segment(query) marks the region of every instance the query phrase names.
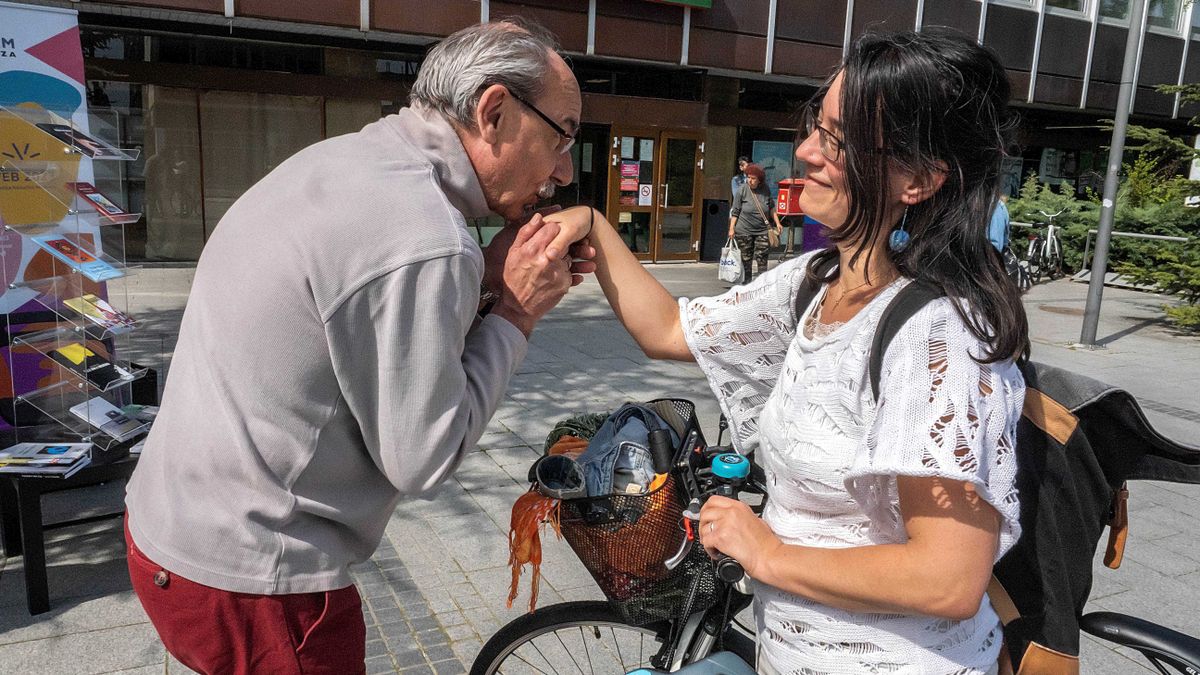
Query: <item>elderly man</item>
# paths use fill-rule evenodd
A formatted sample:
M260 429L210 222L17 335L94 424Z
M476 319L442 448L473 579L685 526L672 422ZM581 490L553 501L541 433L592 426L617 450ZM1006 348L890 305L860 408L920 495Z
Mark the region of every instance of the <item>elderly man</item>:
M548 35L504 21L466 28L432 49L411 92L411 107L350 134L321 142L296 154L244 193L215 229L199 261L161 409L128 490L127 538L132 585L168 650L187 666L204 673L362 672L365 630L360 601L347 567L372 555L400 496L427 493L448 477L481 435L525 353L532 327L593 264L572 261L567 242L554 240L560 229L535 215L525 226L511 225L483 253L470 235L466 220L496 213L513 223L529 218L533 205L573 176L569 154L582 113L578 84ZM484 317L481 295L499 296Z

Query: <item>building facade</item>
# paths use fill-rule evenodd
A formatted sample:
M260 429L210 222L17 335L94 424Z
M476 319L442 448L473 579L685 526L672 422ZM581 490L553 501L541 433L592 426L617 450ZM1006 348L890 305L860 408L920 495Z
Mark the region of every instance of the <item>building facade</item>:
M950 26L995 49L1006 65L1022 117L1021 152L1006 169L1006 188L1013 191L1030 172L1081 191L1101 185L1108 137L1099 121L1113 116L1125 49L1130 0L788 0L524 0L516 3L485 0L321 0L115 0L107 2L32 1L78 9L91 113L119 147L139 147L143 158L96 177L100 189L144 215L128 229L128 257L150 261L194 261L223 213L243 191L294 152L318 140L351 131L403 106L428 44L471 23L515 15L535 19L557 34L583 89L583 129L574 149L575 181L556 196L563 203L591 203L605 210L640 257L653 261L696 260L701 254L706 219L724 235L720 200L728 200L736 156L746 155L765 166L772 181L804 171L791 158L797 108L837 66L851 41L864 32ZM1157 85L1200 81L1200 15L1187 0L1148 0L1146 31L1140 41L1132 122L1188 134L1185 121L1198 112L1155 90Z

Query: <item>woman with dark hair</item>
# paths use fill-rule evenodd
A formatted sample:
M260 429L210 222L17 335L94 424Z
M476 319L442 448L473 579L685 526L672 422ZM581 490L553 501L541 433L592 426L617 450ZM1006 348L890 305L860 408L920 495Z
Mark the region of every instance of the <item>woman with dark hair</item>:
M744 169L745 181L734 197L730 212L729 237L734 238L739 248L743 267L743 283L749 283L754 277L751 264L757 265L757 275L766 272L768 267L769 239L768 230L774 227L777 234L782 234L782 224L774 208L774 201L766 184L765 172L757 164L749 164ZM769 219L774 218L774 226Z
M1001 624L985 594L993 564L1020 537L1014 447L1025 384L1014 361L1028 350L1027 324L1017 292L985 234L1009 138L1009 88L1003 67L992 53L956 33L930 31L860 38L809 109L795 154L808 165L801 207L829 228L832 248L785 262L748 285L714 298L674 299L637 263L607 222L588 211L569 210L548 218L587 235L597 254L597 277L620 320L650 357L698 361L731 423L734 445L743 453L758 449L771 497L761 520L739 501L713 497L701 511L700 532L706 548L738 558L754 581L761 672L987 673L995 670L1002 642ZM945 292L904 323L883 356L879 399L869 387L867 358L882 312L901 288L918 280ZM808 307L793 307L801 284L812 284L818 291Z

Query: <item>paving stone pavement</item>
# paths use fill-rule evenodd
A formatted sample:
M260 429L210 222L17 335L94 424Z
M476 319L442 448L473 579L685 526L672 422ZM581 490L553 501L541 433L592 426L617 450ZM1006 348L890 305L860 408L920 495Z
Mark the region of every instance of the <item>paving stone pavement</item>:
M714 438L718 406L695 365L648 361L617 323L594 281L588 280L551 313L536 330L527 357L476 450L467 455L457 473L428 500L411 498L396 507L376 555L352 570L364 600L368 673L448 674L466 672L484 640L528 607L528 576L521 577L521 593L511 609L504 605L511 577L507 564L507 526L511 504L526 488L525 475L553 422L578 412L610 410L625 401L673 395L695 400L706 435ZM51 612L31 618L25 610L21 556L3 558L0 570L0 673L190 673L167 655L128 586L119 519L57 529L47 535ZM1164 297L1107 288L1099 335L1106 348L1096 351L1071 346L1078 338L1086 287L1065 280L1037 286L1026 296L1036 359L1075 370L1129 389L1141 400L1153 422L1170 436L1200 442L1200 397L1194 391L1200 376L1200 339L1174 334L1155 317ZM1099 561L1089 609L1128 612L1193 635L1200 635L1200 525L1200 487L1142 482L1131 487L1131 531L1125 562L1119 571L1106 570ZM148 268L142 276L144 287L130 289L135 314L153 315L162 337L158 348L168 353L192 271ZM594 584L564 542L546 538L539 607L565 600L601 598ZM120 509L122 483L45 497L47 522ZM699 296L722 292L727 285L716 281L715 264L653 265L648 268L676 295ZM1152 672L1136 656L1085 637L1082 646L1084 673Z

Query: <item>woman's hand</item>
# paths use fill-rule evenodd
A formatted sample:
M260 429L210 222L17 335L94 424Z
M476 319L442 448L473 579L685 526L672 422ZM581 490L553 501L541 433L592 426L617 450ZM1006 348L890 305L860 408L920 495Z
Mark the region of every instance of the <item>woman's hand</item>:
M590 206L577 206L545 215L545 222L556 224L560 227L559 234L547 248L546 253L548 257L561 257L567 253L571 245L582 241L590 235L595 219L595 212Z
M571 261L570 268L572 275L572 287L582 282L584 274L595 273L596 266L592 259L597 255L588 238L594 225L596 213L591 207L578 206L545 215L546 224L558 224L560 232L545 250L546 257L551 260L562 257L569 257Z
M722 553L738 561L751 578L758 578L756 574L770 555L783 544L766 523L751 511L749 506L737 500L718 496L711 496L701 510L700 525L700 537L708 554L715 559Z

